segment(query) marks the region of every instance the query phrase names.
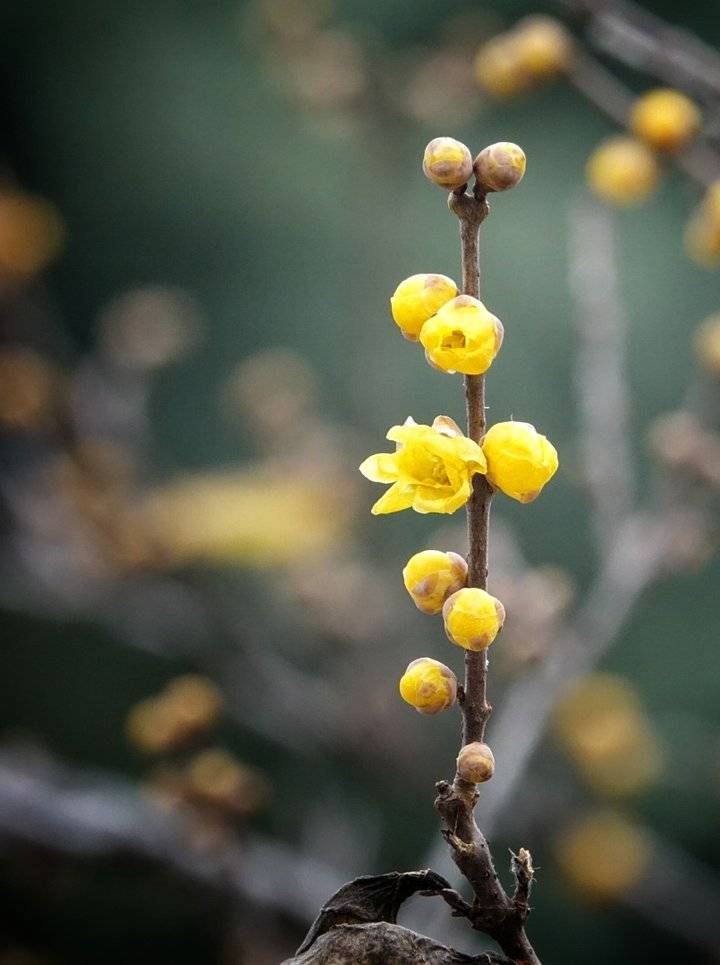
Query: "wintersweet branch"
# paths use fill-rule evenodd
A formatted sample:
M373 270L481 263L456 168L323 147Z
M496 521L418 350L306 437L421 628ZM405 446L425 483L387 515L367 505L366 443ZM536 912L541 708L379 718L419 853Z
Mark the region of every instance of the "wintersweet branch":
M524 924L529 914L528 899L533 877L530 853L522 848L520 854L528 856L519 875L520 862L513 862L517 883L515 895L511 900L500 883L488 844L477 825L473 814L477 798L476 782L491 777L495 766L489 747L485 752L493 764L486 775L463 768L463 751L458 758L458 766L453 784L439 782L436 806L443 822L443 834L452 852L454 861L472 886L476 898L467 916L475 927L484 931L497 941L505 953L518 962L534 963L539 961L524 931ZM449 206L460 222L463 293L476 299L480 297L479 229L490 211L485 194L478 185L472 195L464 187L450 195ZM492 709L487 699L488 648L465 652L465 683L461 703L463 722L462 740L464 751L471 751L471 745L484 748L485 728ZM473 481L473 492L466 506L468 534L468 586L486 590L488 577L489 523L493 490L485 475L476 474ZM485 375L465 374L467 436L480 444L485 434ZM482 762L484 758L481 750L475 760Z
M512 898L503 888L494 867L489 845L473 818L479 785L491 780L495 769L494 755L483 739L491 708L486 699L487 651L504 625L504 604L487 592L489 515L493 494L497 490L523 503L532 501L558 469L556 449L528 423L504 422L485 429L484 376L502 346L504 326L479 300L479 228L489 212L486 194L514 187L525 174L525 155L517 145L503 142L487 147L473 160L468 147L452 138L440 137L427 144L422 168L429 179L450 193L448 204L460 221L463 281L460 295L453 280L438 274L416 274L400 283L390 301L393 319L407 340L423 345L428 363L442 372L464 375L467 410L467 435L448 416L437 416L430 426L409 420L390 429L386 437L396 444L396 452L371 454L359 469L370 480L391 485L371 508L375 516L411 508L421 513L451 513L466 506L469 541L468 561L451 552L424 550L411 557L403 571L403 582L414 604L425 614L442 615L447 638L465 651L464 688L460 688L453 670L431 657L420 657L409 664L399 683L401 697L423 715L435 715L460 702L463 720L462 744L453 781L438 782L436 805L453 859L473 889L474 899L470 904L430 871L409 873L413 882L433 875L435 894L440 894L455 914L494 939L514 965L540 965L525 932L533 874L531 854L523 848L511 863L517 884ZM349 901L356 908L359 894L367 892L368 879L358 879L343 888L320 913L324 924L346 914ZM361 940L371 922L395 923L395 904L389 916L384 902L359 924ZM376 930L384 942L401 940L394 927ZM390 961L416 961L400 955L396 944ZM325 942L346 941L336 930ZM380 888L384 891L391 876L381 876ZM472 193L466 189L473 174L476 182Z

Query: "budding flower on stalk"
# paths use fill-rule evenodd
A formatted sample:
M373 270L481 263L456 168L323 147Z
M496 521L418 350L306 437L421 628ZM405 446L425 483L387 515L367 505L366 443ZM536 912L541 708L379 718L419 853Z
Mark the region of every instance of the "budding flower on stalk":
M438 137L429 142L425 149L423 161L423 171L427 178L439 186L450 191L458 189L467 183L472 173L472 157L468 148L462 143L450 137Z
M556 472L559 464L556 448L529 423L509 421L496 424L489 429L481 442L488 464L487 478L489 482L506 495L522 503L532 502Z
M449 373L460 372L464 374L478 375L487 371L501 347L504 335L502 323L478 300L468 295L459 295L444 304L440 310L422 326L419 340L426 350L427 361L438 369Z
M443 552L435 550L424 550L412 556L403 570L404 585L418 609L425 613L434 614L441 612L445 600L458 590L465 586L467 578L467 564L463 557L453 552Z
M502 628L505 618L505 609L500 601L482 589L475 587L466 587L456 592L446 600L442 610L446 634L450 641L468 650L479 651L486 649L490 646Z
M633 133L640 139L658 151L673 152L687 145L695 136L700 129L701 117L699 110L689 98L677 90L660 88L649 92L637 99L630 114L629 125Z
M430 318L447 302L457 295L457 287L454 281L446 276L438 274L415 274L400 283L390 300L393 319L408 340L417 341L423 324Z
M656 189L660 178L660 170L655 157L650 149L640 142L628 137L614 137L605 141L596 149L587 162L586 171L587 179L591 188L601 199L617 205L628 206L642 202Z
M522 149L516 144L509 142L498 142L487 147L478 154L473 163L473 168L479 187L485 192L497 192L509 189L517 185L523 178L526 168L526 156Z
M495 760L491 749L487 744L480 742L473 742L463 746L457 758L457 773L460 778L470 783L477 784L486 782L492 778L495 768Z
M410 663L400 681L399 688L402 698L420 713L427 715L433 715L451 707L455 702L457 694L457 680L453 671L440 662L428 657L415 659Z

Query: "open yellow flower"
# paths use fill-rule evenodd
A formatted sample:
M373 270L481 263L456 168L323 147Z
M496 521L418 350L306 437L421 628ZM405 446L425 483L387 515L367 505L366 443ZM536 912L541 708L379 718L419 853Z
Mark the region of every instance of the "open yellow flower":
M375 454L367 458L359 467L362 474L372 481L393 484L371 508L374 515L391 513L410 508L420 513L452 513L466 503L472 492L472 476L476 473L485 473L487 469L486 459L479 445L463 435L458 426L446 416L438 416L431 426L416 424L410 417L403 426L392 426L386 437L397 444L396 452Z

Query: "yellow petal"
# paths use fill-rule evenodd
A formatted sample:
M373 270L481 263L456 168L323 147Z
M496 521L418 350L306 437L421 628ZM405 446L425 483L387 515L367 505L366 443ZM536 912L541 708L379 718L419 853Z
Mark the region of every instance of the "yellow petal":
M399 483L394 483L371 508L371 513L374 515L387 514L400 511L411 507L413 503L413 488Z
M372 455L363 461L358 470L366 477L373 482L390 483L395 482L398 477L398 472L395 453L381 453Z
M463 481L457 489L451 490L449 488L437 489L427 486L420 486L416 487L412 506L415 511L422 514L431 513L450 513L454 512L468 501L472 491L469 481Z
M472 472L479 472L483 474L487 473L487 462L485 454L480 445L469 438L462 436L454 440L454 450L457 456L470 466L472 467Z
M423 435L422 429L429 433L431 430L429 426L416 424L412 418L413 417L409 417L404 424L391 427L385 436L388 440L403 444L410 440L415 439Z

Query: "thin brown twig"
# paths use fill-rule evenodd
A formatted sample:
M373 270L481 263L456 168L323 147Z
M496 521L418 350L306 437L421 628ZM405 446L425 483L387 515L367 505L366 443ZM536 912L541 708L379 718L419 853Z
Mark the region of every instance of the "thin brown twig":
M525 895L524 900L517 901L507 895L496 872L488 843L475 821L474 810L478 795L475 785L464 780L456 773L453 783L442 781L437 784L438 795L434 804L442 819L442 833L451 851L454 862L473 888L475 902L466 910L455 902L455 912L465 912L473 927L491 936L511 960L519 965L540 965L524 928L529 912L527 900L532 878L515 861L513 867L517 882L517 894ZM479 228L489 211L485 197L478 193L471 195L464 190L450 195L449 205L460 221L464 294L479 298ZM472 496L467 505L469 546L468 565L468 585L485 589L487 585L489 518L492 490L484 476L476 474ZM461 705L463 717L463 744L483 740L491 709L486 699L487 657L485 650L478 652L467 651L465 661L465 686ZM474 441L480 442L485 430L484 376L466 376L467 433ZM527 858L527 867L532 868L530 853L522 849Z

